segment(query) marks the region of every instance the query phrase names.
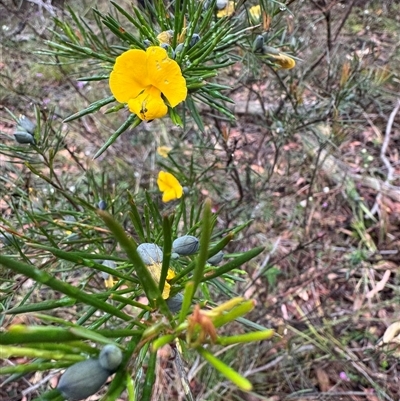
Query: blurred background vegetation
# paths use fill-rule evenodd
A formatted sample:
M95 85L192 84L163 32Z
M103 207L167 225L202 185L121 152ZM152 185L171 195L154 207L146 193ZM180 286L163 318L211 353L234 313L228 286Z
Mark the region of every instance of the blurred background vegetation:
M128 115L127 111L104 115L104 109L64 124L63 119L110 95L107 81L78 81L98 67L92 63L66 61L46 56L46 41L53 40L54 17L70 22L68 6L96 30L93 7L107 14L111 9L109 1L66 1L0 0L2 55L0 62L0 234L11 234L14 243L0 242L0 254L17 256L24 261L41 260L41 264L67 283L94 291L103 286L103 277L87 267L49 255L43 257L39 239L46 245L67 250L114 252L117 246L109 233L105 235L94 209L101 199L130 235L134 232L129 215L132 197L142 213L149 196L157 196L156 175L161 168L173 172L187 189L190 205L199 205L208 197L217 215L214 232L222 236L236 227L242 228L226 248L228 258L262 245L266 250L248 263L221 287L209 286L210 298L218 304L237 294L256 301L256 306L247 319L257 326L276 329L275 339L238 347L227 346L217 355L253 383L252 393L243 392L196 358L187 361L187 376L195 400L317 400L399 400L400 370L395 346L376 348L388 325L399 320L400 204L400 116L399 110L400 6L396 1L354 0L300 0L263 3L277 11L271 22L262 21L274 46L296 58L296 68L277 71L252 51L253 39L264 30L257 24L239 40L230 55L233 64L220 71L214 82L231 87L221 92L235 103L226 103L234 119L205 104L198 105L203 127L190 116L182 129L163 118L126 131L97 160L92 158ZM35 313L12 313L16 306L59 299L59 293L0 266L1 330L18 323L38 324ZM11 401L33 399L54 385L57 375L42 371L30 373L13 381L7 379L0 387L0 398ZM153 400L185 399L167 355L160 355ZM41 151L15 143L13 136L16 124L9 112L40 122ZM82 311L77 307L69 305L54 312L54 317L77 322ZM24 363L25 358L1 359L1 368ZM242 332L239 322L226 327L227 335ZM166 159L156 152L159 145L172 148ZM160 205L165 214L176 206ZM130 10L130 2L122 1L117 4ZM245 0L245 10L258 3Z

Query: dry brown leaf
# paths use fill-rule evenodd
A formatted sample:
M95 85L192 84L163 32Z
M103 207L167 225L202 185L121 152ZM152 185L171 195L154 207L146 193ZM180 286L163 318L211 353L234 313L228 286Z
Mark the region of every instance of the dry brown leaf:
M328 392L331 386L328 374L327 375L326 371L321 368L316 368L315 371L319 386L321 392Z

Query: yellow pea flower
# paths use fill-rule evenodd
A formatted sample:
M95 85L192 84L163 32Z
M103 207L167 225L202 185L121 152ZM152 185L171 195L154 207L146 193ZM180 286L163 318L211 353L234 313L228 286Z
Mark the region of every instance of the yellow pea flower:
M163 194L162 201L164 202L168 202L172 200L179 199L183 196L183 189L181 185L177 179L171 174L167 172L160 171L157 180L157 182L159 189Z
M172 149L171 147L165 146L161 146L157 148L157 152L161 157L166 158L167 158L169 153Z
M294 59L282 53L277 54L279 55L268 55L273 61L274 63L279 65L281 68L286 69L291 69L295 67L296 63Z
M260 5L256 5L249 8L249 14L251 19L253 23L259 23L261 16L261 7Z
M232 15L235 11L235 2L233 1L229 1L226 7L222 9L217 12L217 18L221 18L223 17Z
M161 273L162 263L155 263L147 266L155 282L158 284L160 280ZM165 284L163 289L162 298L165 299L169 298L170 290L171 287L168 281L175 277L175 273L172 269L168 269L168 271Z
M130 111L138 116L141 120L148 121L165 116L168 111L168 106L174 107L186 99L187 93L186 81L182 74L180 67L176 62L168 57L166 50L158 46L150 46L146 50L136 49L129 50L117 57L113 70L110 75L109 85L112 93L118 102L123 103L127 103ZM165 103L164 98L167 100L168 104Z

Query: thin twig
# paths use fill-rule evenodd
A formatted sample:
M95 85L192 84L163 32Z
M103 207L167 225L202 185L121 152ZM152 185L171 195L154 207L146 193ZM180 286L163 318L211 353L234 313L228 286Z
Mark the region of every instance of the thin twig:
M390 140L392 128L396 114L397 114L400 108L400 99L398 99L395 107L389 117L386 128L383 143L381 148L380 157L383 163L386 167L388 171L385 183L388 184L393 180L395 169L394 169L386 155L386 153ZM375 203L371 210L371 213L374 214L378 212L379 215L380 211L379 206L383 193L379 192L376 198Z

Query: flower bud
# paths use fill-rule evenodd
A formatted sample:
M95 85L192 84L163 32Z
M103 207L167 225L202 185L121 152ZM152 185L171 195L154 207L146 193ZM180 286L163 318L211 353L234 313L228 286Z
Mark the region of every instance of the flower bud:
M98 203L98 208L101 210L105 210L107 208L107 204L106 201L102 200L101 199Z
M20 144L35 144L35 140L33 136L29 133L26 131L21 128L23 127L19 127L14 133L14 137L16 141Z
M179 257L180 257L178 253L174 252L172 252L171 255L171 259L174 260L179 259Z
M0 232L0 242L2 242L5 246L9 246L14 245L18 243L17 239L11 234L6 232L7 233L1 234Z
M112 344L107 344L101 351L99 357L99 362L102 367L110 372L110 374L114 373L117 369L121 363L122 359L122 353L120 349L116 346Z
M228 3L228 0L217 0L216 2L216 6L218 10L221 10L227 7Z
M36 126L36 124L34 123L24 115L20 115L18 122L19 127L16 128L19 129L26 131L32 135L34 134Z
M192 47L200 41L200 35L195 33L194 33L191 38L190 41L189 45L190 49Z
M174 313L179 312L182 306L183 300L183 294L179 293L178 293L172 297L168 298L166 301L168 307L172 313Z
M219 252L207 260L207 263L214 266L218 265L222 260L224 255L224 252L220 251Z
M110 260L104 260L101 264L107 267L114 269L116 268L116 265L114 261ZM105 272L101 272L101 274L104 280L107 280L109 278L109 274Z
M172 251L177 253L182 256L192 255L193 254L197 252L199 248L199 241L196 237L189 235L184 235L186 236L179 237L173 242L172 247Z
M160 247L157 245L153 243L142 243L144 244L140 244L137 248L137 251L142 260L145 265L151 265L155 263L161 263L163 259L163 253Z
M150 40L146 39L144 41L143 39L143 43L145 47L146 48L147 48L151 46L152 46L152 42Z
M61 377L58 383L57 388L65 399L73 401L78 401L84 399L97 392L104 384L110 374L108 370L103 368L98 360L93 358L76 363L68 368Z
M263 35L258 35L255 39L252 46L252 51L255 52L262 52L263 50L264 43L264 39Z
M177 54L183 51L184 45L183 43L179 43L175 49L175 55L179 55Z

